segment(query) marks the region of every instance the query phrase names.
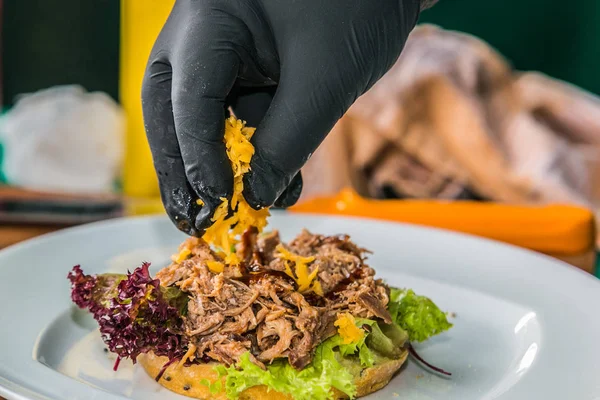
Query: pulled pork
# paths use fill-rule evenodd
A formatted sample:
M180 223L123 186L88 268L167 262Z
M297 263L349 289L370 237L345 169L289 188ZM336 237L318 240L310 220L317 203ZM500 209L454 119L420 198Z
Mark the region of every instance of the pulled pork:
M316 346L336 333L334 323L339 313L348 312L357 317L379 319L389 324L392 318L387 310L390 289L380 280L374 279L375 271L365 264L366 251L353 244L348 236L327 236L312 234L305 230L287 245L283 245L277 232L260 235L254 230L248 230L235 250L242 263L238 266L225 266L222 274L211 271L207 261L223 261L202 239L190 238L179 249L189 249L189 259L173 263L159 272L156 277L166 286L176 285L190 296L185 323L185 335L196 348L195 359L204 361L215 360L228 365L236 362L242 354L249 351L253 362L262 367L276 359L286 358L295 369L302 369L311 362ZM309 274L318 269L315 277L321 288L318 295L313 289L300 293L297 281L299 277L295 263L284 257L277 249L281 246L296 256L307 257Z

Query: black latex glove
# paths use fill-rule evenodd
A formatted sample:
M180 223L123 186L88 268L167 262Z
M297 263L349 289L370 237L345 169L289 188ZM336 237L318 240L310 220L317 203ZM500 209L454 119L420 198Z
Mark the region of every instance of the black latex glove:
M173 9L152 50L143 84L142 100L145 125L164 204L170 217L183 232L198 236L210 223L210 218L223 197L230 198L232 191L232 173L223 142L225 110L230 104L238 117L258 128L252 140L255 147L251 168L244 181L244 197L253 208L275 205L284 207L294 204L300 195L302 182L299 171L338 120L358 97L370 88L396 62L408 35L415 25L419 14L420 0L178 0ZM195 204L198 197L204 202L203 208Z

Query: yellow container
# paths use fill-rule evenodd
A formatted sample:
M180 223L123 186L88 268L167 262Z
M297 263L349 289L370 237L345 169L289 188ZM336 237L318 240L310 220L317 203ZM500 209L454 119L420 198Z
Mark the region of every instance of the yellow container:
M123 175L124 194L129 197L140 197L150 199L159 199L159 192L150 152L146 139L142 115L141 98L141 86L146 64L154 42L166 20L174 4L174 0L121 0L121 36L120 59L120 99L127 116L127 129L125 159Z

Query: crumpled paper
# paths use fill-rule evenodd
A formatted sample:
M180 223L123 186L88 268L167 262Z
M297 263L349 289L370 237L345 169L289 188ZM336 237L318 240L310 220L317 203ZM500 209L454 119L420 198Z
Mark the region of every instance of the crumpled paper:
M99 92L89 93L79 86L59 86L20 96L14 107L0 119L0 140L4 149L2 171L10 184L34 190L79 193L97 193L113 191L116 180L120 173L124 149L125 117L119 105L106 94Z
M521 73L513 70L507 61L487 44L470 35L445 30L429 25L421 25L412 32L400 57L392 69L350 108L303 169L304 187L301 201L317 196L334 194L344 187L352 187L363 196L381 198L481 199L518 204L573 203L600 210L600 99L580 89L538 73Z

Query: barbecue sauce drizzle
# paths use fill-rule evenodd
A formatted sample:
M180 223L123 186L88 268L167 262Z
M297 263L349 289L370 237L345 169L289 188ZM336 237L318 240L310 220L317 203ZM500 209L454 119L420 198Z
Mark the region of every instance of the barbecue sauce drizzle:
M252 237L259 233L254 229L249 229L242 235L241 240L243 248L253 251L251 255L244 255L243 259L240 265L242 272L242 276L235 279L248 285L252 283L257 282L264 278L275 277L281 278L293 285L296 290L298 286L295 280L282 271L267 269L263 267L264 261L264 256L262 252L256 249L255 243L252 243ZM347 277L342 280L331 290L323 296L318 295L313 292L302 294L309 304L316 307L325 307L327 300L333 300L353 282L364 277L363 266L356 269ZM345 236L334 239L344 241L349 237ZM250 262L245 261L250 258Z
M297 285L295 281L284 272L280 271L262 268L264 261L264 257L261 251L257 250L252 242L252 236L254 236L258 233L255 227L246 231L245 231L241 238L243 248L252 252L249 256L245 254L240 264L240 268L242 272L242 276L235 279L248 285L252 283L257 282L264 278L274 277L278 277L283 279L294 285L295 289L297 289ZM251 258L249 262L246 261L247 258Z

